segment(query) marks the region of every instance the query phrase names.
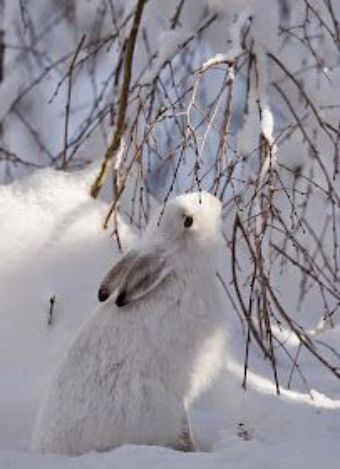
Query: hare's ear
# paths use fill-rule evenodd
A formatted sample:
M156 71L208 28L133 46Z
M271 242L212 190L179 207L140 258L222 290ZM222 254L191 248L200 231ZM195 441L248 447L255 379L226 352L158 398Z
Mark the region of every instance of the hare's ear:
M151 253L138 256L127 273L123 282L118 289L116 299L116 305L120 307L142 298L156 288L170 276L171 271L167 264L166 260L162 258L161 253Z
M102 302L109 298L110 295L116 291L123 282L125 277L127 273L131 268L133 264L136 260L138 256L137 251L130 250L111 268L101 283L100 287L98 291L98 299Z

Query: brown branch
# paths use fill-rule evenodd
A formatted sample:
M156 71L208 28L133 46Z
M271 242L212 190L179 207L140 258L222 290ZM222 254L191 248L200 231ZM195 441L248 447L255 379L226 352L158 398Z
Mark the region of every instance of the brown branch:
M237 229L241 227L238 213L235 218L233 230L232 251L231 250L232 258L231 264L232 268L232 275L234 288L243 314L246 320L255 340L260 348L263 352L265 357L269 357L269 353L263 343L259 335L255 325L252 318L249 314L242 297L238 282L236 271L236 249ZM248 244L248 237L246 240Z
M175 14L173 16L170 20L171 25L171 29L175 29L176 27L179 23L179 19L185 2L185 0L180 0L177 7L176 8Z
M269 244L278 252L284 257L288 260L296 267L307 276L308 276L325 289L329 294L335 298L335 300L340 301L340 295L334 287L332 288L328 287L325 283L320 280L320 274L319 276L311 271L310 266L307 268L305 267L297 260L293 258L274 243L272 242ZM293 241L296 242L296 240Z
M14 165L18 165L16 164L22 165L24 166L39 169L37 168L41 168L44 166L42 164L38 164L33 162L27 161L23 159L16 154L0 146L0 161L6 161L11 163Z
M26 1L28 0L19 0L19 2L21 17L22 23L24 27L24 32L28 31L29 21L27 8L27 4Z
M4 78L4 74L5 52L5 34L4 30L0 30L0 83L2 82Z
M124 73L117 119L115 132L112 141L105 154L100 171L91 188L90 193L93 198L97 197L108 176L109 166L115 158L119 150L121 142L125 130L126 122L126 115L132 71L133 58L137 36L145 4L147 0L138 0L135 14L129 37L127 41L124 68Z
M302 344L308 349L310 353L328 369L338 378L340 378L340 370L337 366L332 365L321 355L317 351L314 345L306 334L298 330L282 307L268 281L267 284L267 288L271 297L272 297L274 303L283 319L288 323L290 328L294 333Z
M268 52L267 55L286 75L294 84L299 91L310 108L317 121L319 125L326 133L331 139L333 141L329 132L326 124L332 129L335 134L339 134L338 130L329 124L322 120L318 110L317 110L316 106L306 92L301 84L296 78L278 58L272 53Z

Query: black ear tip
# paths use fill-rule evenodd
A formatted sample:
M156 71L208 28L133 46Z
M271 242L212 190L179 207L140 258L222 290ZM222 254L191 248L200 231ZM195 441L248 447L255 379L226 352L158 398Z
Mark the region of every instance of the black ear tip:
M119 307L121 307L127 304L126 299L126 293L127 292L123 291L119 293L116 299L116 305Z
M103 302L107 300L110 295L108 290L105 286L101 286L98 292L98 300L101 302Z

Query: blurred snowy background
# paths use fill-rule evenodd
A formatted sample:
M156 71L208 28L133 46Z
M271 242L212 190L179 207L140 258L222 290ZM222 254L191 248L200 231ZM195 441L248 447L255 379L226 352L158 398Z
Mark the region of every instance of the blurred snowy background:
M0 350L0 467L165 467L204 467L257 468L270 464L278 468L337 468L340 455L340 324L339 245L340 29L340 2L333 0L149 0L145 2L110 0L0 0ZM202 188L209 190L224 202L225 259L221 259L220 271L231 332L230 357L226 358L226 372L192 412L193 428L202 451L214 449L213 453L181 454L166 449L125 447L106 454L93 454L75 459L51 456L40 457L29 452L30 438L38 404L52 368L80 323L96 305L97 286L122 245L125 250L148 220L153 204L166 202L173 194ZM111 168L96 201L89 195L104 157L116 133L126 69L125 56L137 2L144 7L136 41L121 145L110 161ZM109 229L102 229L105 218Z

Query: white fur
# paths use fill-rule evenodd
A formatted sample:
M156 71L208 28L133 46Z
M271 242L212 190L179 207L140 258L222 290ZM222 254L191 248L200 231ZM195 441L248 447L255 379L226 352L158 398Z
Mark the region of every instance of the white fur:
M167 206L159 224L159 213L150 223L141 244L136 250L137 254L161 253L166 263L164 268L169 275L151 291L141 298L122 307L115 306L116 295L112 294L83 325L55 374L40 410L33 440L34 449L38 451L76 455L92 450L103 451L122 444L152 444L176 447L187 425L186 414L188 405L197 397L221 368L225 359L224 306L216 280L221 208L219 200L206 193L194 193L174 198ZM183 227L183 216L191 213L195 223L189 229Z

